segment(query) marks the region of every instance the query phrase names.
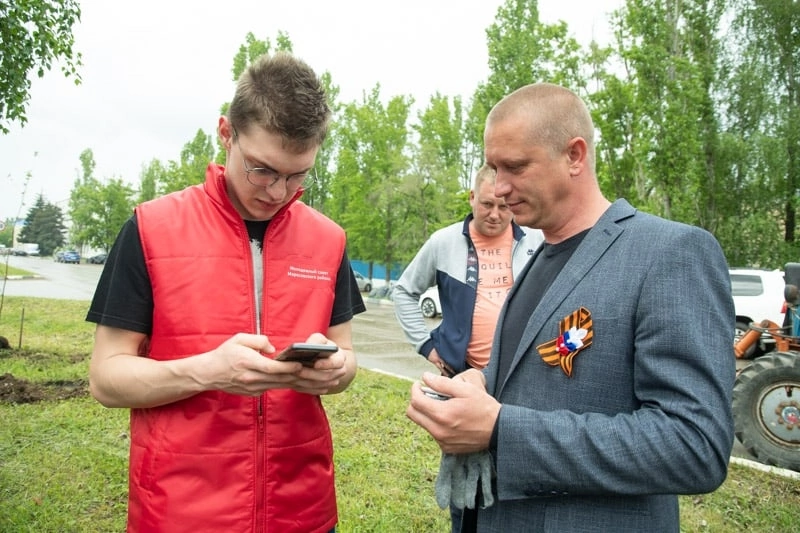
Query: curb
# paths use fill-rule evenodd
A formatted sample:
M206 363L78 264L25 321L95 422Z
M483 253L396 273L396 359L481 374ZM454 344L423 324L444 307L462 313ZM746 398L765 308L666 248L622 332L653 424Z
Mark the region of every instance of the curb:
M800 472L793 471L759 463L755 461L737 457L731 457L729 462L744 466L746 466L770 474L775 474L784 477L796 480L800 480Z
M42 277L43 276L33 275L10 275L3 278L6 280L14 280L35 279L41 279Z

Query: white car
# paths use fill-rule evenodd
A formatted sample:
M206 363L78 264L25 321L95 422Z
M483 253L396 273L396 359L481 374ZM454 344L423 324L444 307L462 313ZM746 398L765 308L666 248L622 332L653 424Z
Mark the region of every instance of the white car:
M440 301L439 297L438 288L435 286L428 289L420 295L419 302L419 306L424 317L429 318L434 318L442 314Z
M360 291L368 293L372 290L372 285L369 279L364 276L358 272L354 272L355 278Z
M732 293L735 307L736 320L735 339L737 340L748 331L750 322L757 324L766 319L782 327L786 310L785 306L784 293L785 282L783 272L779 270L770 270L739 268L730 268ZM774 348L774 340L768 333L764 333L759 343L751 347L744 356L750 358Z

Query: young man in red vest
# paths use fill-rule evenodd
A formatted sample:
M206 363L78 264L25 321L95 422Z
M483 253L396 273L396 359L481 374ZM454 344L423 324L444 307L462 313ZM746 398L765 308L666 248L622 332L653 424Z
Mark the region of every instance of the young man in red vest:
M309 66L289 54L257 59L241 76L229 112L218 120L218 134L226 153L226 166L209 164L203 183L140 205L122 229L105 265L87 320L97 323L90 373L91 394L104 406L131 408L128 531L243 531L330 532L337 523L331 436L320 395L342 392L354 378L357 367L351 340L351 318L365 309L346 254L343 229L299 200L313 178L314 160L327 132L330 112L320 81ZM274 360L276 353L295 341L336 345L339 351L310 365Z

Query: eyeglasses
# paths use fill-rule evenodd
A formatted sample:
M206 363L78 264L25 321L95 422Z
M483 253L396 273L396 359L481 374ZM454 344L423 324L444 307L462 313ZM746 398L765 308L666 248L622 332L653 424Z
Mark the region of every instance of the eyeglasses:
M249 167L238 141L238 136L234 129L234 140L239 148L247 181L255 187L266 188L272 187L282 179L286 179L286 186L287 190L295 190L302 186L308 187L314 183L315 177L307 171L293 174L282 174L271 168L265 167Z

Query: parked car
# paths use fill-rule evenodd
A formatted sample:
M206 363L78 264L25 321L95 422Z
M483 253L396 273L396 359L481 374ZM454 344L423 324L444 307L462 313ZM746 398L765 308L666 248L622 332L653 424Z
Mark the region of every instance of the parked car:
M80 264L80 255L77 251L73 250L66 250L57 252L55 258L56 262L69 263Z
M19 243L19 245L26 255L31 256L40 256L40 247L38 243Z
M732 294L734 302L736 315L735 340L739 339L748 331L750 323L759 323L766 318L779 326L783 325L786 308L784 297L784 290L785 284L783 271L777 270L772 270L741 268L730 268ZM774 349L774 338L765 332L759 343L753 345L745 354L746 359Z
M104 264L108 255L105 253L100 253L95 255L88 258L87 262L91 264Z
M435 286L428 289L420 295L419 306L424 317L429 318L434 318L442 314L438 290L438 287Z
M369 279L364 276L358 272L354 272L355 278L360 291L368 293L372 290L372 285Z

